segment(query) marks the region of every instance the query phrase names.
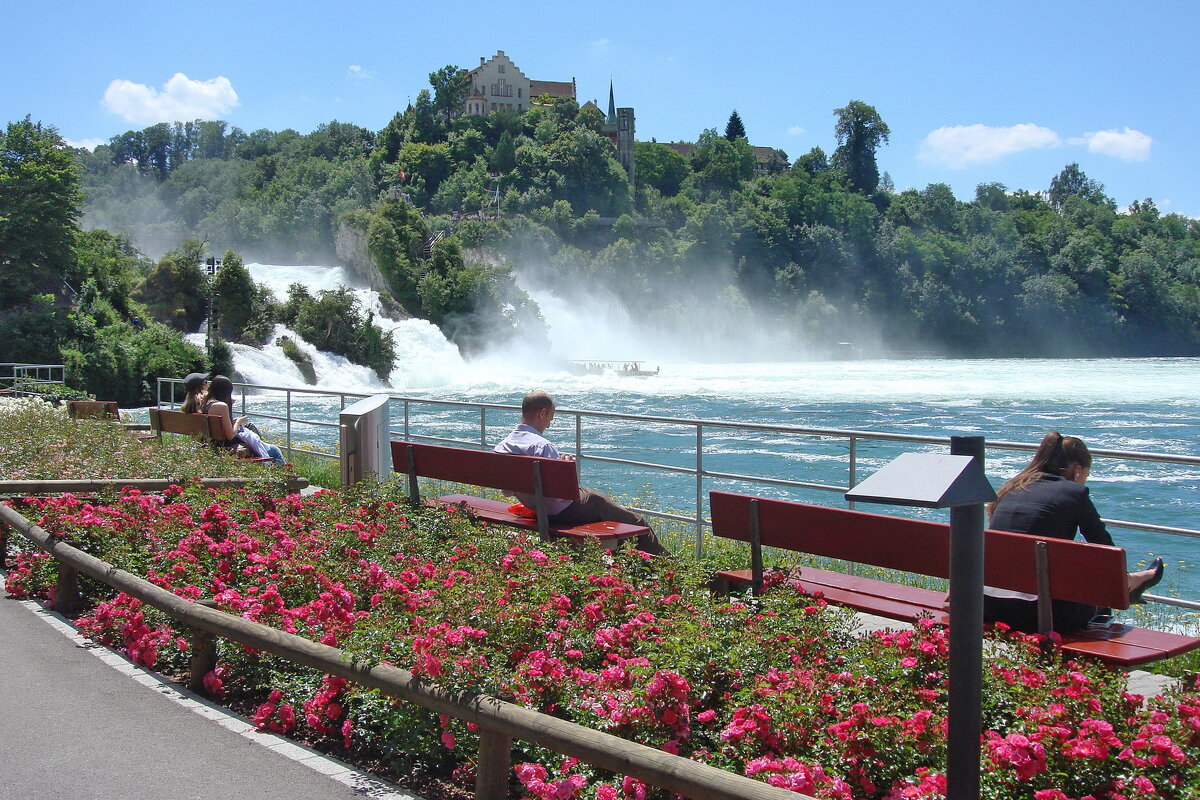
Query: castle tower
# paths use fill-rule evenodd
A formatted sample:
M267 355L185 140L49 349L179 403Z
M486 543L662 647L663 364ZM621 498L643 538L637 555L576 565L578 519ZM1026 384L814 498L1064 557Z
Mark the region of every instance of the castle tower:
M634 148L635 134L635 120L634 109L630 107L619 108L615 107L615 98L613 84L610 79L610 90L607 116L602 130L604 134L613 144L618 161L626 171L630 184L635 180Z

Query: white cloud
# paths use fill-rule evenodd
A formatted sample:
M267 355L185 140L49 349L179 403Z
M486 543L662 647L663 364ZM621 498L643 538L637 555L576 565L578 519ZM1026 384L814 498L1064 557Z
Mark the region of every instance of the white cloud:
M64 139L65 143L70 147L75 148L81 148L90 151L101 145L106 144L106 140L97 138L86 138L88 139L78 140Z
M798 125L789 127L786 132L788 135L797 136L803 135L807 130L803 127Z
M228 78L221 76L204 81L192 80L182 73L176 73L163 86L161 91L151 87L122 79L113 80L105 91L103 105L110 111L133 123L141 124L218 118L239 104L238 96Z
M593 55L598 55L607 53L611 46L611 41L607 38L600 38L589 43L589 47Z
M1111 156L1129 162L1148 160L1153 139L1142 132L1125 127L1123 131L1111 130L1084 133L1083 137L1070 139L1071 144L1085 144L1090 152Z
M992 161L1021 151L1059 145L1061 141L1059 135L1052 130L1028 122L1007 127L991 127L980 124L943 127L929 133L922 143L919 156L922 161L959 169L971 164Z
M375 77L375 73L359 65L352 65L348 67L347 76L352 79L363 80L368 80Z

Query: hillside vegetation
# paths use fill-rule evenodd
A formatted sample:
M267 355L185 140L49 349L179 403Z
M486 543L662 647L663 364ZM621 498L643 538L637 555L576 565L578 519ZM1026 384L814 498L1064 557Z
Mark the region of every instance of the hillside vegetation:
M873 107L856 100L833 112L837 150L759 161L739 123L700 132L687 157L660 142L638 142L634 183L618 163L597 110L560 97L526 111L455 117L461 83L449 67L431 74L432 87L378 132L335 120L306 135L293 130L245 132L218 120L163 124L124 133L92 151L69 151L54 131L30 120L9 124L3 156L0 219L0 333L18 341L16 360L72 361L89 374L144 381L152 360L132 352L169 351L156 327L193 332L206 312L207 290L193 259L229 249L252 260L316 264L339 259L379 273L401 312L430 319L469 355L510 336L545 337L538 308L520 287L533 285L567 296L614 294L644 329L693 327L698 303L730 313L711 314L733 339L742 320L753 320L817 356L846 341L880 354L919 350L966 356L1192 355L1200 351L1200 222L1160 211L1150 198L1122 208L1073 163L1038 188L978 185L974 200L961 203L946 184L896 191L876 160L891 131ZM387 338L357 307L345 313L346 298L296 298L281 307L243 273L218 288L222 338L252 342L320 307L353 321L354 331L336 332L325 318L307 321L349 356L387 375ZM222 355L180 351L169 357L176 373ZM35 214L19 187L42 193L53 214ZM167 254L155 265L138 251Z

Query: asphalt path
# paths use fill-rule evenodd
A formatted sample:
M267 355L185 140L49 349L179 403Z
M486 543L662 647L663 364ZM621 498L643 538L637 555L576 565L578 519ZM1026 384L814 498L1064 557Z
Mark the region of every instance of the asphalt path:
M309 800L336 800L370 797L408 797L317 754L269 734L256 733L243 721L190 694L182 694L105 649L96 649L64 634L65 626L57 616L31 610L26 604L6 597L0 590L0 800L125 800L129 798L161 798L165 800Z

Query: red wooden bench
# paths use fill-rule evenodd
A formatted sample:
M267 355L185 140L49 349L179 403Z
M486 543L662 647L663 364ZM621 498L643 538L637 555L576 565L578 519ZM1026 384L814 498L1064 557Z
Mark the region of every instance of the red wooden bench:
M714 535L751 543L751 569L719 572L716 580L725 589L731 584L747 584L762 590L762 547L770 547L941 578L949 578L949 524L917 520L714 491L709 496ZM987 586L1038 595L1042 630L1050 630L1051 598L1119 609L1129 607L1125 551L1116 547L990 530L985 533L985 582ZM807 593L820 593L830 602L893 619L911 621L925 615L946 623L945 593L805 566L794 581ZM1126 668L1200 649L1200 638L1115 624L1105 630L1086 630L1062 635L1063 649L1077 655L1088 655Z
M115 401L99 401L67 400L68 416L77 419L100 418L118 420L119 416L118 406Z
M220 416L208 414L190 413L165 409L149 408L151 429L161 441L163 433L190 436L205 442L223 442L223 429ZM269 462L273 460L268 457L258 457L249 452L243 445L231 449L236 457L249 461L260 462Z
M519 493L535 497L535 518L517 515L508 510L513 503L460 494L451 494L435 498L436 503L465 506L476 518L521 529L538 531L543 538L553 536L564 537L577 542L594 541L609 549L617 547L621 541L643 535L650 530L644 526L605 521L569 527L552 525L549 520L544 498L579 499L578 467L574 461L497 453L395 440L391 442L393 471L409 475L409 499L414 505L421 502L418 477L496 489L508 493Z

